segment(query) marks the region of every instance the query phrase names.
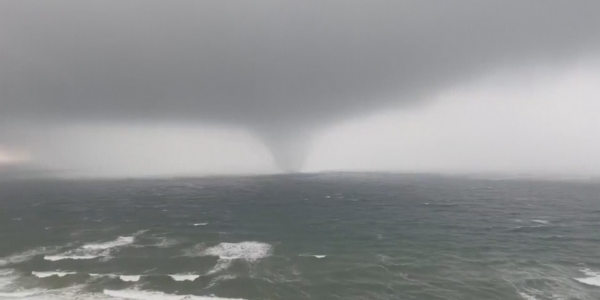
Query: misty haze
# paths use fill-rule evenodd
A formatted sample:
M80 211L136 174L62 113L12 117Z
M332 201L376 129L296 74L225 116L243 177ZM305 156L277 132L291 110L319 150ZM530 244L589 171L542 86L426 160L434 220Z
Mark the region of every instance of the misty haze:
M406 0L249 1L55 0L51 1L3 1L0 8L0 299L453 299L569 299L600 299L600 44L600 2L595 0L455 1Z

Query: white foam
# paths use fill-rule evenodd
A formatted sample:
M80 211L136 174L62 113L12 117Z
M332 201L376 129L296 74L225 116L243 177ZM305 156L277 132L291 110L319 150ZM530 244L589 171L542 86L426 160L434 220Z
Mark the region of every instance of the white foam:
M39 293L37 292L28 291L24 291L22 292L0 292L0 298L5 298L9 299L20 298L30 297L35 295Z
M132 244L135 240L135 236L142 233L137 233L132 236L121 236L114 240L106 242L100 243L93 243L84 245L79 248L57 255L45 256L44 259L49 261L72 260L87 260L99 258L104 258L109 257L110 252L112 249L127 246Z
M523 299L528 300L539 300L533 296L530 295L522 292L519 292L519 294Z
M14 254L4 258L0 258L0 266L3 266L11 264L21 263L29 260L38 255L42 255L47 254L54 253L61 249L58 247L37 247L39 248L32 249L19 253Z
M178 281L193 281L200 277L199 275L189 274L171 274L173 275L169 275L173 280Z
M140 280L141 276L139 275L121 275L119 276L120 280L121 280L125 282L136 282Z
M29 289L15 288L14 281L18 277L11 276L0 278L0 299L10 299L14 300L18 299L35 300L90 300L115 299L105 295L102 293L91 293L85 292L86 288L85 284L66 287L67 288L49 289Z
M164 293L160 292L135 290L131 289L129 290L104 290L104 294L112 297L124 299L141 300L245 300L240 298L222 298L210 296L179 295L169 294Z
M15 272L12 270L0 270L0 299L19 299L23 298L30 299L29 297L39 293L39 290L34 290L14 289L14 281L17 277L11 275Z
M214 286L219 282L229 280L237 278L237 276L233 275L221 275L216 277L208 284L207 288L210 288Z
M271 245L264 243L249 241L251 242L231 243L221 243L215 246L209 248L203 251L202 255L207 256L216 256L222 259L229 260L242 259L251 262L255 262L271 255L272 247Z
M540 225L533 225L529 226L518 226L512 229L515 231L528 230L528 229L541 228L547 227L548 226Z
M589 277L581 278L575 278L573 279L577 281L588 285L596 286L600 287L600 272L598 272L592 271L588 269L585 269L580 271Z
M194 223L193 226L204 226L208 225L208 223Z
M51 261L70 260L85 260L94 259L100 257L100 255L79 255L81 256L74 255L68 256L70 255L55 255L53 256L46 256L45 255L44 260Z
M0 278L0 290L6 287L6 286L10 286L12 283L13 277L6 277L11 274L13 273L11 272L4 272L4 270L3 269L3 274Z
M207 275L211 275L217 273L226 269L230 267L233 261L232 259L219 258L216 265L207 273Z
M182 242L180 239L176 239L163 237L164 238L157 238L161 240L153 246L161 248L168 248L176 245L181 243Z
M89 276L95 278L100 278L104 277L115 278L119 277L119 275L113 274L104 274L94 273L90 273Z
M301 254L298 256L305 257L313 257L319 259L325 258L328 256L326 255L313 255L305 254Z
M123 236L111 241L102 243L90 244L85 245L81 247L82 249L97 250L105 250L117 247L120 247L132 244L135 240L136 239L132 236Z
M551 222L544 220L532 220L532 222L534 222L544 224L548 224Z
M33 270L32 275L39 278L45 278L55 276L60 277L64 277L68 275L73 275L77 273L75 272L62 272L58 271L54 272L38 272L34 271Z
M242 242L240 243L221 243L215 246L206 249L201 252L199 256L216 256L220 258L214 268L207 273L207 275L214 274L229 268L234 260L241 259L250 262L256 262L261 259L270 256L272 251L272 246L266 243L254 242Z

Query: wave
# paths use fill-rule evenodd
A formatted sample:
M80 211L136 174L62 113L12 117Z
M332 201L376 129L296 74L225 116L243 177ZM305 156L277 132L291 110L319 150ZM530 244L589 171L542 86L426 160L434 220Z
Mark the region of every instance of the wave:
M229 259L219 258L216 265L207 273L207 275L211 275L222 271L228 268L232 265L233 260L231 259Z
M120 275L112 274L106 274L90 273L89 276L93 278L102 278L106 277L111 278L118 278L119 276Z
M210 288L223 281L235 279L238 277L234 275L220 275L211 280L207 287L205 288Z
M541 230L546 230L551 228L555 228L553 226L543 225L533 225L529 226L518 226L511 229L510 231L517 232L523 232Z
M168 294L160 292L153 291L149 291L135 290L132 289L128 290L104 290L104 294L112 297L124 299L141 300L246 300L241 298L222 298L211 296L180 295Z
M9 256L0 259L0 266L4 266L8 265L21 263L29 260L35 257L35 256L55 253L59 251L62 247L54 246L49 247L40 247L33 249L28 250L20 253L13 254Z
M328 256L326 255L306 255L302 254L298 256L305 257L313 257L319 259L325 258Z
M50 261L71 260L88 260L98 258L102 256L100 255L54 255L52 256L44 256L44 260Z
M533 220L532 221L532 222L544 224L549 224L550 222L546 220L542 220L537 219Z
M25 291L23 292L0 292L0 298L14 299L15 298L24 298L33 296L40 293L35 291L33 292Z
M230 267L234 260L243 260L252 263L256 262L261 259L270 256L272 252L272 248L271 244L249 241L248 242L232 243L221 243L217 245L200 251L197 255L202 256L215 256L219 258L216 265L206 275L211 275L222 271Z
M222 259L231 260L241 259L250 262L255 262L263 258L270 256L272 251L272 246L269 244L249 241L251 242L229 243L221 243L215 246L206 249L200 254L203 256L216 256Z
M103 277L112 278L118 278L122 281L127 282L135 282L140 281L141 275L127 275L105 274L92 273L88 274L86 273L68 272L64 271L46 272L38 272L34 271L30 273L35 277L42 278L47 278L55 276L60 277L64 277L69 275L84 274L88 275L93 278L105 278Z
M121 275L113 274L85 273L69 272L65 271L45 272L40 272L34 271L30 273L35 277L42 278L46 278L54 276L60 277L64 277L70 275L83 274L88 275L93 278L118 278L122 281L127 282L138 282L145 275ZM175 281L181 282L184 281L193 281L200 277L200 275L190 274L171 274L167 275ZM157 276L164 276L162 275L154 275Z
M125 282L136 282L140 280L141 276L142 275L121 275L120 274L119 279Z
M111 250L133 244L135 241L135 236L144 233L140 231L131 236L122 236L117 238L117 239L106 242L86 244L76 249L57 255L45 256L44 259L49 261L72 260L87 260L99 258L108 258Z
M193 281L200 277L199 275L189 274L174 274L170 275L167 276L171 277L174 281Z
M78 273L74 272L62 272L58 271L54 272L38 272L35 271L31 272L32 275L39 278L45 278L55 276L60 277L64 277L68 275L73 275Z
M589 277L581 278L575 278L573 279L584 284L600 287L600 272L598 272L592 271L588 269L585 269L580 271Z
M95 250L105 250L117 247L120 247L132 244L135 240L135 236L123 236L121 237L120 237L115 240L107 242L94 244L87 244L81 247L82 249Z
M39 290L27 290L16 288L14 284L14 280L18 278L12 274L14 274L14 270L0 270L0 299L33 299L28 297L30 297L35 295L39 293Z
M533 296L523 292L519 292L519 294L523 299L528 300L538 300L537 298Z
M160 241L153 245L152 246L160 248L168 248L179 244L182 243L182 240L173 238L168 238L164 237L162 238L158 238L159 240Z

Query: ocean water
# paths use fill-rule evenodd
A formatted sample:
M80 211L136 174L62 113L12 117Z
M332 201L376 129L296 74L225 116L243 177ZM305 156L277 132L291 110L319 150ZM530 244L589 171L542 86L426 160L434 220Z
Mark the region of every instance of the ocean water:
M313 299L417 299L421 300L516 299L600 299L600 184L591 182L475 178L365 173L331 173L269 176L150 180L59 180L13 181L0 183L0 299L249 299Z

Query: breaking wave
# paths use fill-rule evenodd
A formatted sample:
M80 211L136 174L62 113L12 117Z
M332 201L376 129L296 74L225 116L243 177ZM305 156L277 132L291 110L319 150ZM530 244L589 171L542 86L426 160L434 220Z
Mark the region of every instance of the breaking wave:
M189 274L173 274L168 276L174 280L175 281L193 281L200 277L199 275Z
M133 236L123 236L111 241L100 243L93 243L84 245L79 248L57 255L48 255L43 258L48 261L73 260L87 260L99 258L107 258L110 254L111 250L133 244L135 240L135 235Z
M130 289L128 290L104 290L104 294L113 297L122 299L143 300L246 300L241 298L222 298L211 296L205 296L183 295L168 294L160 292L152 291L146 291Z
M35 257L35 256L55 253L59 251L63 247L54 246L50 247L40 247L11 255L7 257L0 258L0 267L5 266L12 264L16 264L24 262L29 260Z
M579 278L575 278L573 279L584 284L600 287L600 272L596 272L588 269L581 270L582 274L583 272L587 277Z

